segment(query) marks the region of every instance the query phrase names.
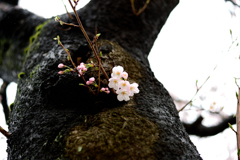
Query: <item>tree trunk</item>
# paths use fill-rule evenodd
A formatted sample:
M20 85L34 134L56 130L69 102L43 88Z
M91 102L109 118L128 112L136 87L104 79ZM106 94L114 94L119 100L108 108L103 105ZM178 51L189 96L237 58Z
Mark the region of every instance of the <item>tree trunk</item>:
M17 97L11 108L11 117L9 126L10 136L8 140L8 159L109 159L167 159L201 159L179 119L178 113L169 94L161 83L157 81L149 66L147 56L159 32L173 8L177 5L178 0L151 0L146 9L138 16L133 14L130 1L126 0L119 1L107 0L102 1L93 0L78 13L88 34L92 39L95 34L95 26L101 35L98 41L99 50L103 52L102 63L109 77L113 66L122 65L129 75L129 82L138 82L140 92L127 102L119 102L114 94L107 94L101 93L96 97L86 88L78 84L83 82L77 74L69 73L58 75L58 63L71 65L64 50L52 38L59 35L64 46L68 48L75 63L79 63L79 58L83 62L97 62L82 33L79 28L58 25L53 19L46 20L26 11L5 4L0 6L0 54L1 58L0 75L5 81L18 81ZM77 24L75 20L71 20L66 14L59 17L64 21ZM97 75L96 71L89 70L85 75L86 79ZM136 8L141 8L146 1L139 0L135 4ZM107 87L107 82L101 74L102 86Z

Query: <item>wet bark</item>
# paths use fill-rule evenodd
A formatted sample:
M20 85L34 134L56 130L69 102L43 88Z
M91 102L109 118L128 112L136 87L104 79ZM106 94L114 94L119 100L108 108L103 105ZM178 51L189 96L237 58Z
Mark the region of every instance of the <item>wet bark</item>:
M103 53L102 63L109 77L113 66L122 65L129 75L129 82L138 82L140 92L127 102L119 102L114 94L109 95L102 93L97 96L92 95L87 88L78 85L83 82L77 74L67 73L59 76L57 67L60 62L71 66L64 51L52 38L59 35L64 46L68 48L76 64L80 58L84 62L96 61L81 32L78 28L58 25L53 19L45 20L21 9L14 8L2 9L0 13L0 39L5 39L2 53L2 62L0 68L0 76L7 81L18 81L18 89L15 102L12 108L9 130L11 134L8 140L8 159L142 159L201 159L179 119L178 113L169 94L160 82L156 80L149 66L147 57L157 35L167 19L170 13L177 4L178 0L151 0L145 11L138 16L133 14L129 0L116 1L110 0L102 1L92 0L86 7L78 11L83 24L89 35L93 39L96 26L101 34L98 44L99 48ZM15 67L6 65L5 59L13 53ZM59 17L66 22L77 23L66 14ZM90 70L85 75L86 79L96 75L96 71ZM146 1L136 1L136 8L140 8ZM107 86L105 78L101 74L101 86Z

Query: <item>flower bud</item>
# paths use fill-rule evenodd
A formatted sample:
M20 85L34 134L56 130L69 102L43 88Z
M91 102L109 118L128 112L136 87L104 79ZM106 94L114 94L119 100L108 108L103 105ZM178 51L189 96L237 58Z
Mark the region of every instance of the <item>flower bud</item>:
M58 66L58 68L62 68L66 66L62 63L61 62Z

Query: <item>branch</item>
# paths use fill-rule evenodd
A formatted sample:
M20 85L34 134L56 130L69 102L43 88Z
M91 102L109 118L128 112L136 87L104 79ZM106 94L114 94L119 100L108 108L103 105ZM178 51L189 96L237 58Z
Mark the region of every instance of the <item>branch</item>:
M237 136L236 134L237 138L237 147L239 151L240 147L240 95L239 97L240 92L240 88L237 84L239 91L238 90L238 95L237 100L238 98L237 105L237 111L236 116L237 130ZM240 159L240 156L238 152L238 159Z
M199 116L196 121L191 124L183 123L184 126L188 134L192 135L196 135L200 137L203 137L215 135L221 132L227 128L229 127L228 123L235 124L236 124L236 118L234 116L230 116L222 121L222 122L215 126L209 127L204 126L201 122L202 122L203 118L202 116Z
M137 12L134 4L134 0L130 0L133 13L134 13L134 15L138 16L139 15L145 10L150 1L151 0L146 0L146 1L143 7L141 8L140 8Z
M230 2L235 6L240 7L240 5L239 5L235 2L232 0L225 0L225 2L229 1Z
M0 126L0 132L7 138L9 138L10 135L9 132L8 132L5 130Z
M187 103L179 110L177 111L179 112L184 110L187 106L187 105L192 103L193 101L193 100L199 91L204 85L208 80L210 77L209 75L206 80L204 82L199 88L197 85L198 80L197 82L196 80L196 87L197 89L194 95L191 100ZM215 71L216 66L214 69Z
M5 117L6 123L8 122L9 118L10 111L9 110L7 103L7 99L6 90L9 83L5 81L4 81L2 85L0 90L0 94L2 98L1 102L3 107Z

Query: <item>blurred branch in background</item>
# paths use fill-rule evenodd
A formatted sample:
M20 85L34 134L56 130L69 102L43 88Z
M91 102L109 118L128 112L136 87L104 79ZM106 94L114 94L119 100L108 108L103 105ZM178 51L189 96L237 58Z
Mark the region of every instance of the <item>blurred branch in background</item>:
M238 88L238 94L236 91L237 103L237 109L236 116L237 130L237 135L236 133L237 139L237 143L238 155L238 159L240 160L240 98L239 93L240 95L240 87L237 82L237 79L239 79L239 78L235 78L235 82Z
M10 113L7 102L7 95L6 93L7 87L9 83L5 81L4 81L0 89L1 102L2 104L5 117L6 122L7 124L10 116Z
M236 2L236 0L225 0L227 3L227 1L231 2L234 6L240 7L240 4L239 6Z
M190 124L182 122L186 130L189 135L196 135L200 137L203 137L215 135L223 131L227 128L229 127L228 123L235 124L236 124L236 118L234 116L230 116L224 119L217 125L209 127L202 125L202 121L205 119L201 116L199 116L196 121Z

